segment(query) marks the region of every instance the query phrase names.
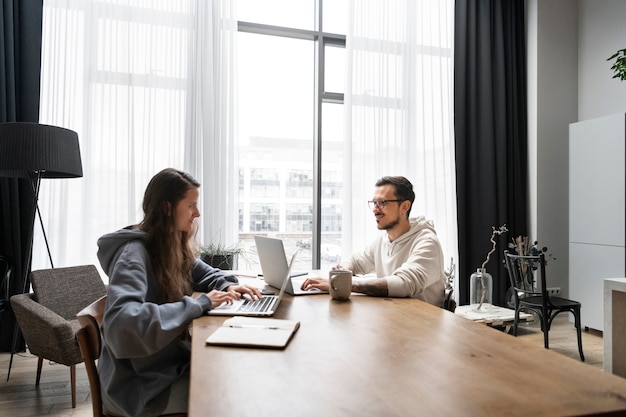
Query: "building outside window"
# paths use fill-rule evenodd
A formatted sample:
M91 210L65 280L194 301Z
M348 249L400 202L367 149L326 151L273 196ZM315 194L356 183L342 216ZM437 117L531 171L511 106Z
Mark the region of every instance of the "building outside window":
M302 7L305 2L277 1L263 2L263 8L255 1L239 1L237 15L239 20L238 51L238 115L240 183L240 243L251 251L248 262L255 269L258 262L252 235L259 234L283 239L288 256L299 247L298 267L309 269L315 265L312 243L317 239L320 245L320 269L329 269L341 256L343 141L343 89L346 16L346 1L309 1L308 7ZM317 151L321 153L321 164L315 165ZM332 32L324 32L327 18ZM321 19L315 5L325 10Z

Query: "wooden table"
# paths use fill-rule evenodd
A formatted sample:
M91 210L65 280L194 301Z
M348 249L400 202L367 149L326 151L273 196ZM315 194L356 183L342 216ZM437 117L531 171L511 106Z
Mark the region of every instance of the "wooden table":
M208 416L377 416L549 416L600 415L621 410L626 414L626 379L602 371L533 344L417 300L407 299L384 299L353 294L349 302L332 301L328 295L285 297L275 317L300 320L302 325L285 350L278 350L205 346L205 340L226 318L202 316L193 325L189 416L193 417Z

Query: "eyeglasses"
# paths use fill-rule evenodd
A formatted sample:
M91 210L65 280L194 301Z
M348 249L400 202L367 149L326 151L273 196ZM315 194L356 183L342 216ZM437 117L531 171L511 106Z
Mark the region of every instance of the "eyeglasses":
M384 208L386 203L391 202L402 202L406 200L397 199L393 199L395 200L376 200L368 201L368 205L370 209L374 209L376 207L380 209Z

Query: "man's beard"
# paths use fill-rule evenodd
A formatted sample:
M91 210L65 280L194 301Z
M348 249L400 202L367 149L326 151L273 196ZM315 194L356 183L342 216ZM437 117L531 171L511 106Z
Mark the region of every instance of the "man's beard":
M399 224L399 220L397 218L396 220L389 223L385 225L381 225L379 222L377 225L379 230L387 230L391 229L395 227Z

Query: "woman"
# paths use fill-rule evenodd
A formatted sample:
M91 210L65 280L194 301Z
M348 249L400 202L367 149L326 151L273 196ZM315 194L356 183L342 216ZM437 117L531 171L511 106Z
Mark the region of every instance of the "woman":
M200 215L197 205L200 184L186 173L170 168L160 172L152 178L145 191L143 203L144 218L141 223L101 237L98 241L98 258L109 279L107 302L102 326L103 348L98 365L105 413L127 416L148 416L187 411L188 375L190 352L187 335L190 322L213 307L241 298L243 294L248 294L254 299L261 297L260 289L239 284L236 277L213 268L198 259L194 237L196 229L195 221ZM194 291L203 293L196 298L190 296Z

